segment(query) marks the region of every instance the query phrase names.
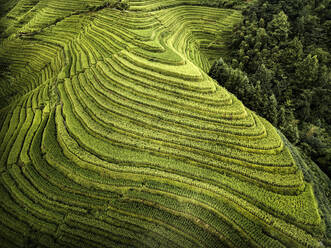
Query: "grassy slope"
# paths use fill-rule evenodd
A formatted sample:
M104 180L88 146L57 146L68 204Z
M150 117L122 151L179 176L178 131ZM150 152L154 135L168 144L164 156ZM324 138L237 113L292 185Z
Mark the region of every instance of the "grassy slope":
M205 73L214 59L226 53L224 44L227 34L234 24L240 20L240 11L199 6L199 1L190 0L148 1L131 1L129 11L117 11L115 2L96 1L22 0L8 2L4 9L8 12L1 20L4 25L0 53L1 62L7 66L0 79L0 172L0 219L1 223L0 240L8 247L21 247L38 243L42 247L287 247L320 247L325 231L324 215L328 219L330 210L324 197L315 196L316 187L305 179L297 157L269 123L246 108L231 94L219 86Z

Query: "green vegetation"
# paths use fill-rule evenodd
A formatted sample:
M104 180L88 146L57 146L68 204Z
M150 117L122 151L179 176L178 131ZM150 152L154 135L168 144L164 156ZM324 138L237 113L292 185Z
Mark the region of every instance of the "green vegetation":
M331 182L324 179L321 185L298 153L273 125L244 106L242 102L206 74L219 56L229 57L231 53L227 47L232 29L242 20L241 10L245 5L244 1L152 0L141 1L67 0L13 0L1 5L0 93L0 243L8 247L231 247L326 247L329 243L327 233L330 227L330 207L326 189ZM250 81L245 74L219 60L220 76L238 82L238 88Z
M331 71L330 16L331 0L321 0L312 2L295 0L287 1L272 1L258 0L243 12L244 16L242 23L236 27L232 35L231 46L232 53L228 57L224 57L225 62L221 59L214 65L209 74L223 86L233 93L248 107L267 119L282 131L291 142L295 144L316 162L324 172L331 175L331 122L330 115Z

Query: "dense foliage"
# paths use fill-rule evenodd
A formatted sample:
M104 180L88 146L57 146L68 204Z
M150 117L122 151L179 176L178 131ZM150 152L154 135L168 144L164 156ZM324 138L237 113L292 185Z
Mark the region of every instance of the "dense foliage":
M243 12L244 17L242 22L234 31L230 45L233 51L229 58L225 58L226 62L221 59L215 63L211 69L210 74L229 90L242 100L244 104L264 117L281 130L291 141L302 149L327 173L331 173L331 145L330 141L331 119L331 72L330 68L331 62L331 0L306 1L298 0L283 1L275 0L258 0Z
M243 0L201 0L200 3L202 6L206 6L220 8L239 8L244 5L245 5L245 1Z

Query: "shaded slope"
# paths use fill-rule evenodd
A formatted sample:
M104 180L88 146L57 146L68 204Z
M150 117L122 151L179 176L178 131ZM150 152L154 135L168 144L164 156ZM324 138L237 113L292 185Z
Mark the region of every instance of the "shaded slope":
M325 228L319 212L312 185L304 181L304 176L289 148L270 124L243 106L241 102L205 74L213 59L226 51L221 49L226 38L216 39L214 30L230 30L233 24L240 20L240 13L234 10L195 6L196 1L130 1L130 11L119 11L109 6L90 12L90 6L106 6L102 0L78 4L74 1L40 1L31 6L30 1L21 1L7 14L17 17L14 11L24 11L24 22L21 26L9 18L6 33L9 37L3 41L0 54L10 62L9 71L1 81L2 97L6 102L0 112L0 172L0 211L2 226L0 239L8 247L23 247L34 242L47 247L291 247L318 247ZM221 54L210 52L212 47Z

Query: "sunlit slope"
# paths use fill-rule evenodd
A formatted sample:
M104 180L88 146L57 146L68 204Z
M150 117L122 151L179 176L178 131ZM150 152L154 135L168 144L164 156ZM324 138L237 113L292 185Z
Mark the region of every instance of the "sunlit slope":
M3 107L0 111L0 223L0 243L8 247L24 247L28 244L38 244L43 247L318 247L324 228L312 187L305 179L290 151L271 124L243 106L237 98L221 87L206 74L212 60L223 53L226 33L240 18L240 13L234 10L196 6L196 1L131 1L129 11L121 11L102 1L42 1L21 0L3 19L8 25L0 52L1 58L10 62L0 84Z

